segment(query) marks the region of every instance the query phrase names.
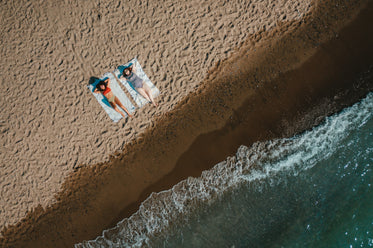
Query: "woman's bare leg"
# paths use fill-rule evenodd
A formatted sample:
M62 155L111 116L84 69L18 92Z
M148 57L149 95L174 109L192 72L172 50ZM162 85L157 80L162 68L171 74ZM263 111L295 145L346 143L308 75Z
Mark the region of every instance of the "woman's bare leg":
M157 104L155 102L151 93L151 89L144 83L142 88L137 88L137 90L144 98L150 102L155 106L157 106Z
M110 104L114 109L116 111L122 115L124 119L126 116L124 115L125 114L120 111L115 103L110 102Z
M141 95L148 101L151 102L151 100L145 91L144 88L136 88L136 89L140 94Z
M144 82L143 87L146 93L150 99L154 106L158 106L159 105L155 102L153 97L151 91L150 87L146 84Z
M123 109L128 115L129 117L133 117L132 116L129 112L123 105L117 97L115 95L115 100L114 98L115 103L119 105L119 107Z

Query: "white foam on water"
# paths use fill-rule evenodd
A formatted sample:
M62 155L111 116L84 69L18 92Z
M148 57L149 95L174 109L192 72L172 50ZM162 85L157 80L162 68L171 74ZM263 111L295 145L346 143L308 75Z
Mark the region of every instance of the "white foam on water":
M255 144L249 148L241 145L234 157L229 157L224 161L216 165L211 169L203 172L200 178L189 178L179 183L169 190L151 194L141 205L138 211L130 217L119 222L114 228L103 231L103 234L94 240L86 241L75 245L76 248L85 247L141 247L148 246L150 239L156 235L166 235L171 226L186 222L191 214L202 204L209 204L225 193L243 184L251 184L253 190L260 190L261 183L265 178L273 186L281 182L283 173L290 174L296 176L301 172L310 168L320 161L329 158L347 136L355 129L363 125L373 116L373 93L369 93L365 99L340 113L327 118L323 124L299 135L291 138L274 140Z

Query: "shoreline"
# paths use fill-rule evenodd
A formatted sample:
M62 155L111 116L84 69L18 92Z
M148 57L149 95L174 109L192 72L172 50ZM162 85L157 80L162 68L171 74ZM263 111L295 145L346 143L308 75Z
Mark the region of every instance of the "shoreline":
M210 168L235 153L240 145L251 146L254 142L280 138L291 137L320 124L326 117L338 112L364 98L366 94L373 90L373 49L369 49L369 53L365 54L365 60L361 60L354 50L346 54L352 55L344 59L330 57L333 53L337 53L352 45L360 45L361 50L365 50L373 39L373 35L370 35L370 39L364 39L364 34L357 38L351 38L357 27L361 26L364 20L373 20L367 13L373 13L373 7L371 3L369 8L364 10L354 23L345 27L339 37L342 41L329 41L321 45L322 47L308 60L298 68L279 75L276 79L271 81L272 87L268 88L261 87L258 92L245 101L234 113L227 123L220 129L199 135L184 153L179 157L173 170L157 182L144 190L141 194L140 200L123 209L119 217L111 223L111 227L124 218L128 218L152 192L159 192L170 188L174 185L190 176L199 177L202 171ZM359 75L364 74L364 78L371 78L370 82L354 82ZM291 106L292 100L285 100L291 97L296 98L297 107ZM254 125L250 120L258 119L262 122ZM281 89L280 84L285 81L287 89ZM299 85L299 78L303 78L305 85ZM359 70L363 64L368 65L361 71ZM345 42L346 37L350 43L339 44ZM354 62L348 62L348 58L352 58ZM311 73L318 73L318 75L311 75ZM335 80L334 84L329 82ZM324 61L320 65L319 61ZM355 66L352 70L351 65Z
M197 176L204 170L225 159L238 144L249 144L255 141L293 135L311 127L321 121L323 117L339 110L355 102L372 89L372 83L360 86L356 91L350 80L355 79L358 74L368 70L373 56L369 46L373 39L363 39L365 35L351 37L353 33L371 23L372 3L359 16L339 34L339 38L323 43L333 31L322 35L324 20L319 20L316 30L319 29L319 39L304 38L303 34L313 35L317 33L306 23L294 33L287 31L287 35L273 36L280 39L273 42L260 36L260 47L247 44L239 49L239 54L221 63L216 69L211 71L209 77L198 91L191 94L174 109L159 119L156 125L138 139L126 146L123 154L119 154L109 163L79 168L64 184L63 189L57 196L57 203L46 209L38 208L28 214L26 218L16 225L3 230L4 237L0 242L6 246L18 245L30 247L55 246L65 247L85 239L91 239L101 234L102 230L116 224L119 220L132 214L138 206L151 192L169 188L177 182L188 176ZM223 69L236 73L230 77L238 84L234 87L227 83L228 79L219 72ZM315 42L322 43L319 48L314 48ZM299 84L300 78L310 84ZM293 50L297 52L293 54L285 54ZM209 147L213 143L220 147ZM201 148L207 153L200 154ZM300 47L299 41L305 42ZM285 65L284 60L290 65ZM146 156L140 156L145 152Z

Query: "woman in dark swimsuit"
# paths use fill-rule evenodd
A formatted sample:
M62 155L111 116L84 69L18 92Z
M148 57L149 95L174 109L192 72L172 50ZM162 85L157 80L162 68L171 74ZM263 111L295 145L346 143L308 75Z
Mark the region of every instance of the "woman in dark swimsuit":
M129 67L128 67L123 70L123 75L122 75L127 81L133 85L136 89L147 101L151 102L154 106L158 106L157 102L156 104L155 102L152 95L151 90L147 84L139 77L135 74L135 68Z
M95 88L94 93L102 93L108 100L111 106L119 113L125 118L125 114L120 111L117 106L118 104L120 108L121 108L127 113L129 117L133 117L132 116L129 112L123 105L120 101L113 93L111 90L110 85L110 79L106 79L105 81L100 81L96 86L96 90Z

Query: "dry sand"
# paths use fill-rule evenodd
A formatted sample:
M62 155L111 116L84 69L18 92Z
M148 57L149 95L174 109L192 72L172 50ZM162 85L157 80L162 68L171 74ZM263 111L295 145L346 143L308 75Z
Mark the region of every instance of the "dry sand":
M1 2L1 49L2 59L0 66L2 85L1 135L0 202L1 226L19 224L4 231L3 244L11 246L21 239L23 246L35 247L52 245L64 247L85 239L94 238L102 230L130 213L151 190L163 188L186 176L197 175L205 167L212 166L216 158L207 157L206 161L190 161L195 167L179 169L177 176L161 181L180 163L202 134L223 128L229 119L233 119L229 129L249 116L234 119L234 113L243 105L247 99L253 100L243 108L252 108L251 117L263 120L264 125L252 129L258 133L248 133L249 142L279 135L278 127L288 127L287 135L311 126L320 114L314 114L302 125L293 128L286 122L300 116L302 107L312 105L312 100L319 100L326 96L310 98L298 108L291 109L289 115L273 115L294 103L286 98L301 92L316 96L324 89L315 83L314 87L299 88L299 79L287 84L267 84L282 74L303 64L320 50L319 45L337 35L340 28L348 23L366 1L330 1L326 3L306 1L232 1L221 3L217 1L139 2L119 3L41 1L37 3L30 2ZM147 106L137 112L134 119L113 123L85 87L91 76L99 76L136 55L148 75L161 91L158 109ZM274 92L282 96L275 101L277 105L266 104L274 97ZM117 158L106 164L91 165L98 162L105 162L115 153ZM341 92L336 89L324 94L329 97ZM350 75L355 75L362 67L358 67ZM328 61L330 53L320 59ZM331 107L323 115L337 109ZM347 83L340 88L352 87ZM361 92L352 99L361 97ZM220 70L229 71L221 75ZM283 75L284 82L289 77ZM80 168L73 173L78 164ZM124 153L116 152L124 149Z
M215 63L228 57L231 52L251 34L276 26L278 22L289 21L303 17L310 10L310 1L257 1L249 3L245 1L130 1L126 2L98 1L1 1L1 59L0 66L2 87L1 96L1 110L0 227L15 223L24 217L26 213L40 204L45 207L54 202L54 194L58 192L66 176L79 164L89 164L107 161L110 154L121 150L127 142L137 138L147 128L153 125L155 118L170 110L184 97L198 86ZM91 76L99 76L108 71L113 71L117 66L137 55L145 71L161 92L159 100L160 107L156 109L148 106L138 111L133 120L113 123L86 88Z

